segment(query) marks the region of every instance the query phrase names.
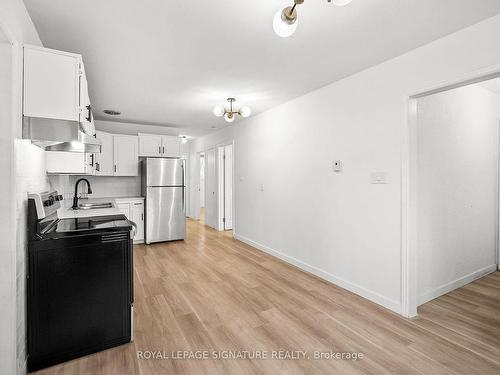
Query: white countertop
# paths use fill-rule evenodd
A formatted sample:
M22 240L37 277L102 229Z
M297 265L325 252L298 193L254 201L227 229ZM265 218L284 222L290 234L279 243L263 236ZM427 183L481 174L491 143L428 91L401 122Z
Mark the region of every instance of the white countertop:
M104 216L119 215L123 214L121 210L117 208L116 204L115 199L137 199L143 197L105 197L101 198L80 199L78 203L113 203L113 208L104 208L84 210L74 210L70 207L62 207L57 211L57 215L59 219L73 218L80 218L98 216Z

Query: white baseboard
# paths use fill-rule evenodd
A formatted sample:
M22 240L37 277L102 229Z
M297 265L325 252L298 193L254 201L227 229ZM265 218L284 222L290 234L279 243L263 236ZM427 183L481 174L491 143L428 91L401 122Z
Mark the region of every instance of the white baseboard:
M353 283L329 273L317 267L305 263L300 260L277 251L233 232L234 238L284 261L285 262L293 265L305 271L330 282L340 287L356 294L395 312L401 315L402 311L400 302L388 298L375 292Z
M446 284L441 286L418 297L418 306L419 306L434 299L450 292L474 281L484 276L497 270L497 266L498 265L495 264L485 267Z

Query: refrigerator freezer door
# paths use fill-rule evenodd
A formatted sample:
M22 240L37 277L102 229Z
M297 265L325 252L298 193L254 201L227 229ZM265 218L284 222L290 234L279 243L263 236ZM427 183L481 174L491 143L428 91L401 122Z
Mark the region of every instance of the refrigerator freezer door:
M184 186L184 161L180 159L150 158L145 161L146 165L146 184L148 187L153 186Z
M179 240L185 238L185 227L186 223L185 210L185 196L184 187L148 187L146 198L146 232L145 243Z

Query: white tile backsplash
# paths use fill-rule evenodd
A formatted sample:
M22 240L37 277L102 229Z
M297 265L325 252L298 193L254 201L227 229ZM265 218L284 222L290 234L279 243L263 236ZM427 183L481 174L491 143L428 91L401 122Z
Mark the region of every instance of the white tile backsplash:
M51 188L56 189L64 198L64 206L67 207L71 206L74 193L74 186L77 180L83 177L88 179L91 185L93 193L88 198L113 197L123 197L121 196L134 197L141 195L140 177L116 177L112 176L108 177L102 176L80 176L58 175L51 175L49 178ZM87 192L86 184L82 183L79 188L80 194Z

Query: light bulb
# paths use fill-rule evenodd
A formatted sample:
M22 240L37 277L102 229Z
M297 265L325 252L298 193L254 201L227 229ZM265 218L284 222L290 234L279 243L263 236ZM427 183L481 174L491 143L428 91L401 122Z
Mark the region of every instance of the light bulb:
M344 6L350 3L353 0L332 0L333 4L337 6Z
M183 144L187 143L188 140L186 136L182 136L181 139L181 143L183 143Z
M234 121L235 117L234 114L230 113L226 113L224 116L224 119L228 122L230 123Z
M283 10L279 10L275 15L273 21L273 27L276 34L281 37L288 37L292 35L295 31L297 29L298 21L297 19L292 23L285 22L282 17Z
M241 116L245 118L250 116L251 114L251 109L249 107L245 106L243 106L242 108L241 106L240 112L239 110Z
M225 111L223 107L221 106L215 106L213 110L213 114L218 117L222 117L223 116Z

